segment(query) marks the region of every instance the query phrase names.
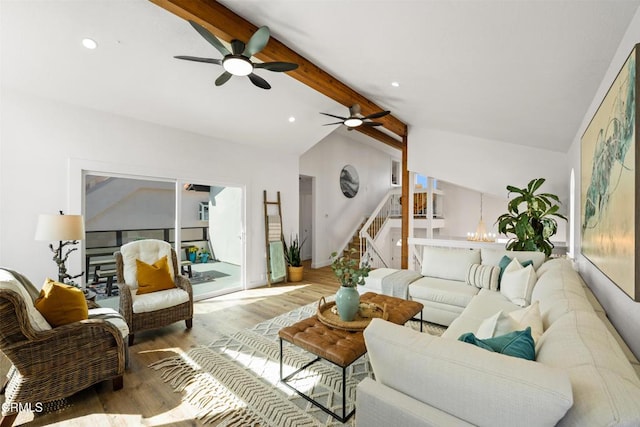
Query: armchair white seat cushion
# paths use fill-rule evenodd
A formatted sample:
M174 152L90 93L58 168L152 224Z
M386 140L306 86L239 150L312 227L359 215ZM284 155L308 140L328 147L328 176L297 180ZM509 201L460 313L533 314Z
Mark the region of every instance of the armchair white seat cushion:
M135 294L132 294L133 305L132 303L133 313L145 313L160 310L181 304L189 301L189 294L182 289L176 288L168 290L139 295Z
M126 322L122 316L116 311L110 308L102 307L97 308L93 308L88 310L89 315L89 319L101 319L115 326L120 332L123 338L127 337L129 333L129 328Z

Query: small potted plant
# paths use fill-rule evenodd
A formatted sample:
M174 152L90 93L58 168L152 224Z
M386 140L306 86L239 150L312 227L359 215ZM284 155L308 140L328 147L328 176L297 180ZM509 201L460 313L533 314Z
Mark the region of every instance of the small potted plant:
M195 263L197 256L198 251L198 247L196 246L191 246L187 248L188 260L193 263Z
M296 233L295 239L291 236L289 246L285 242L284 246L285 258L288 265L289 282L298 282L303 280L303 267L301 261L301 256L300 251L304 242L299 243L298 235Z
M358 312L360 300L358 290L355 288L359 285L364 285L364 281L371 269L367 261L360 263L359 253L355 248L351 248L349 252L340 256L334 251L331 255L332 262L331 267L341 285L335 297L336 305L341 320L346 321L353 321Z
M209 258L210 256L210 252L205 248L201 248L199 252L199 256L198 254L201 263L208 263Z

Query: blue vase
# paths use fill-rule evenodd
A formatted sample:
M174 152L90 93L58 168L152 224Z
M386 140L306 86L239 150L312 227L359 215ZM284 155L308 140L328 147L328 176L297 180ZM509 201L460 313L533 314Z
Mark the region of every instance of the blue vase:
M360 300L360 295L355 287L349 287L341 286L336 294L335 299L336 304L339 316L342 321L353 321L358 313Z
M190 262L195 263L197 254L196 252L189 252L188 254L188 258Z

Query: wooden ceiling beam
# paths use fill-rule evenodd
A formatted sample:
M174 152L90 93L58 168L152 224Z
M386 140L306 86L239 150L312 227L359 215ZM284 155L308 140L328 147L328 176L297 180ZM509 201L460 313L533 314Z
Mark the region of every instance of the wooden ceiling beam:
M402 141L397 140L388 134L381 131L375 128L367 126L360 126L353 129L365 135L369 136L396 149L402 150L404 145Z
M343 105L347 108L357 103L361 108L361 113L365 116L383 110L385 110L323 70L276 39L271 37L266 47L260 52L254 56L263 62L280 61L296 63L300 66L287 74L304 84ZM222 40L229 42L234 39L248 41L258 27L233 12L221 4L213 0L149 0L157 5L186 20L192 20L202 25ZM398 144L400 148L404 145L403 139L407 134L407 125L390 114L375 120L383 123L384 127L399 137L402 140L396 140L385 133L375 129L362 127L367 131L357 128L361 132L390 145ZM391 144L389 139L396 141Z

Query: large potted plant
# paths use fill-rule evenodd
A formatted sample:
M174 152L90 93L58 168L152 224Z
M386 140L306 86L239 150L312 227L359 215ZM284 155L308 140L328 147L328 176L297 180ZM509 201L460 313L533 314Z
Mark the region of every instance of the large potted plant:
M513 235L506 245L506 249L520 251L540 251L545 253L548 258L551 254L554 246L550 239L557 231L557 222L555 217L567 220L565 216L558 213L560 201L556 195L548 193L535 193L545 183L545 178L538 178L530 181L524 189L509 185L505 188L510 192L518 195L508 203L508 212L502 215L497 219L498 231L506 235Z
M346 321L353 321L358 312L360 303L359 294L356 288L359 285L364 285L364 281L371 269L367 262L360 263L359 254L355 248L351 248L347 255L338 256L336 252L331 253L332 262L331 267L341 285L335 297L336 305L341 320Z
M299 244L298 234L295 239L291 236L289 246L284 242L285 257L288 267L289 282L299 282L303 280L304 268L301 262L301 253L300 253L304 240Z

